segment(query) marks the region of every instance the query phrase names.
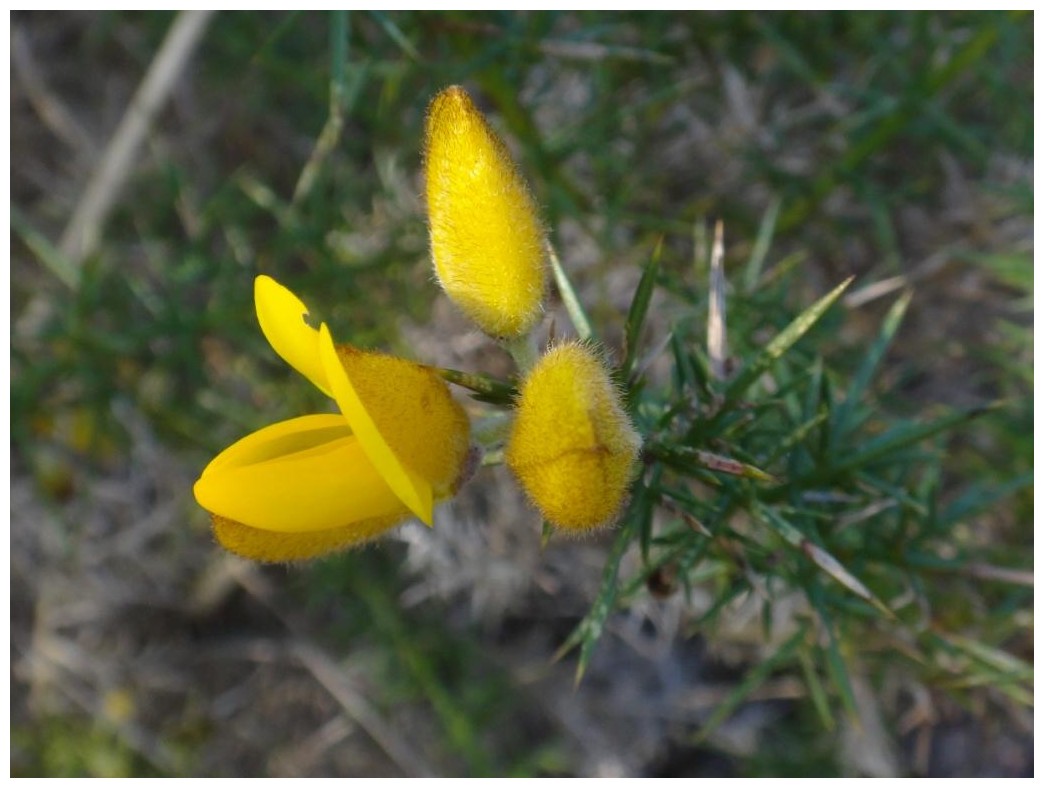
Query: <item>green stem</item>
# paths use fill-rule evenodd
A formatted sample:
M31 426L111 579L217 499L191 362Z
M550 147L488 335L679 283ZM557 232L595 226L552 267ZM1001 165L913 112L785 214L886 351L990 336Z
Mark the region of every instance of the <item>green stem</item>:
M502 339L499 344L510 354L518 369L521 377L525 376L535 365L538 359L538 355L532 344L528 335L523 335L515 337Z
M512 384L480 373L465 372L446 368L434 368L439 375L447 381L472 391L483 396L486 401L508 404L514 401L516 390Z

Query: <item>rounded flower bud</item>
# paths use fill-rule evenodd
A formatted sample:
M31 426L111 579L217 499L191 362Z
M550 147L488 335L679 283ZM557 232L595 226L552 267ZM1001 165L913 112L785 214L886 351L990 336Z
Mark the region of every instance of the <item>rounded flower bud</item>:
M641 441L622 406L619 393L602 361L590 347L579 342L557 346L542 357L524 382L519 399L516 418L506 450L506 462L546 520L558 528L581 531L611 524L623 505L632 476Z
M424 162L431 247L437 280L452 300L487 333L497 337L513 337L526 333L540 318L546 278L545 234L527 185L517 170L505 146L462 88L452 85L433 99L427 116Z

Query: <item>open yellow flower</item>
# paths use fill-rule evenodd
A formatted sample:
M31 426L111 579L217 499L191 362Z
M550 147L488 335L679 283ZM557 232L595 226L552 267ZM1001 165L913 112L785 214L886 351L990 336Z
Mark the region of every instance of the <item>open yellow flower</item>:
M309 415L273 424L249 435L220 453L205 469L193 488L197 502L212 515L215 537L230 551L258 561L286 561L310 558L369 540L414 515L431 526L434 502L451 496L458 486L469 452L469 421L435 370L403 359L335 344L325 323L317 331L305 322L308 310L294 294L266 275L255 280L255 304L262 331L277 354L339 404L340 414Z
M497 337L517 337L527 332L540 319L545 288L546 268L545 234L533 199L504 144L472 102L465 89L453 85L439 93L431 103L427 117L424 159L427 203L432 255L437 279L449 297L488 334Z

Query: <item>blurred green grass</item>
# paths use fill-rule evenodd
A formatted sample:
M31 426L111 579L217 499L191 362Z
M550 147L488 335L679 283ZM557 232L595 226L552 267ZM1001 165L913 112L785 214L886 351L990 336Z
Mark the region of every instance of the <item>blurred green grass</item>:
M469 86L515 149L563 254L587 261L576 276L582 288L608 298L588 307L600 326L622 326L623 318L608 302L609 271L645 257L656 238L664 238L664 279L683 289L703 286L691 273L693 226L711 215L724 218L730 262L747 260L768 206L780 204L769 260L791 260L801 273L788 297L749 295L749 307L776 325L843 276L859 274L858 286L904 275L916 286L910 317L885 365L884 401L905 416L933 403L964 405L1002 398L1007 406L959 434L938 476L954 516L975 513L992 561L1015 566L1032 539L1032 488L994 495L1032 470L1032 245L1032 16L1018 13L361 13L293 13L220 13L157 125L94 255L83 263L73 289L53 274L68 267L53 249L94 159L89 151L71 150L38 111L40 97L18 84L12 106L12 437L14 468L33 476L43 499L60 504L125 459L133 438L114 403L139 409L165 446L194 468L246 430L323 405L318 394L297 383L264 344L253 318L251 280L262 271L289 283L348 341L412 354L399 332L403 320L424 324L438 295L429 275L418 177L422 120L428 98L450 82ZM483 640L470 626L431 627L427 648L411 649L402 633L415 624L395 607L395 566L375 575L369 550L306 571L302 593L362 598L358 618L377 620L369 633L407 679L402 693L431 703L452 762L470 772L569 772L568 761L550 740L538 736L529 754L498 742L491 762L482 728L528 705L523 693L492 666L482 669L476 686L452 675ZM169 13L15 14L12 24L28 33L52 91L101 148L174 17ZM1028 590L1002 586L951 612L981 629L984 643L1018 642L1017 611L1031 610ZM831 771L829 751L808 736L738 766L745 773ZM822 333L818 350L854 370L877 328L859 315ZM50 722L25 744L27 772L65 774L71 768L49 755ZM339 134L305 182L302 175L330 118L339 118ZM58 307L43 323L23 331L25 311L37 296ZM330 584L331 566L368 584L339 590ZM322 637L343 637L335 624Z

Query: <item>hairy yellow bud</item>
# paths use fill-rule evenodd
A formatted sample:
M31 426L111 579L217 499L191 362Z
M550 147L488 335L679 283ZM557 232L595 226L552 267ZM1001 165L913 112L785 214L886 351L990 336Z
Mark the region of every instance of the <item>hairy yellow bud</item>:
M546 267L545 235L527 185L517 170L505 146L462 88L453 85L437 95L430 105L426 125L425 166L427 203L432 255L437 278L448 296L488 334L499 337L513 337L526 333L540 318L545 287Z
M518 404L517 415L506 451L506 462L546 520L559 528L580 531L610 524L619 513L628 490L641 441L622 406L620 396L601 360L590 347L579 342L556 346L540 359L525 381Z

